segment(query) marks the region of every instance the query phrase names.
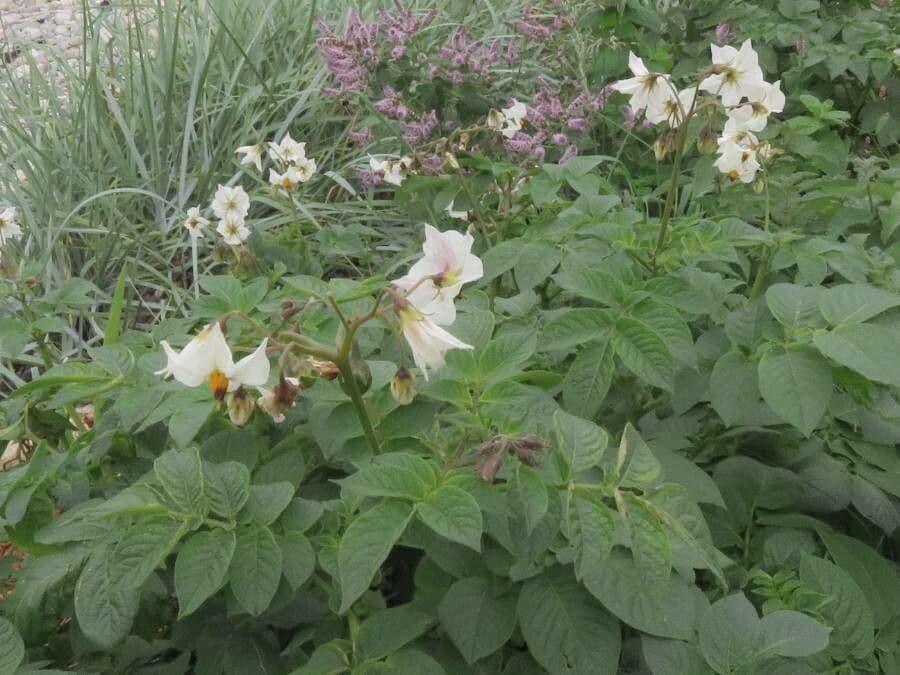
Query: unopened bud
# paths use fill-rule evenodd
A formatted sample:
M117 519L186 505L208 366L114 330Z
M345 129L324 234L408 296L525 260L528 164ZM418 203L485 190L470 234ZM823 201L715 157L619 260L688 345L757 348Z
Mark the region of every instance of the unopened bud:
M765 181L762 179L757 179L752 183L752 188L757 194L762 193L765 189Z
M239 387L238 389L226 397L226 402L229 418L234 425L239 426L246 424L252 414L254 407L254 401L243 387Z
M671 129L667 129L660 134L652 146L657 161L662 161L670 152L674 150L676 142L676 133Z
M718 148L718 139L716 130L714 127L707 125L700 132L697 141L697 150L703 154L712 154L716 152Z
M328 380L333 380L338 377L340 372L338 366L334 362L315 359L309 359L309 363L315 374Z
M413 401L416 395L416 384L415 379L405 367L400 367L391 381L390 386L391 393L396 401L402 405L408 405Z

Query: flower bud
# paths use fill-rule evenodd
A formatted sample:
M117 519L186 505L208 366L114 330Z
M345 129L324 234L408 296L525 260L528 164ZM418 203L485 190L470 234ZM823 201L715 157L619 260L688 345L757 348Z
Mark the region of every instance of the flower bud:
M701 131L697 140L697 149L703 154L714 154L718 148L718 136L714 127L707 125Z
M415 379L407 369L401 366L397 371L390 384L390 390L395 400L402 405L408 405L413 401L416 395L416 384Z
M243 387L239 387L236 391L227 395L226 402L229 418L235 426L242 426L246 424L252 414L255 405L254 401Z
M285 299L280 306L280 314L282 319L286 321L296 314L302 308L290 299Z
M660 134L652 146L657 161L662 161L670 152L674 150L676 141L676 133L671 129L667 129Z
M762 179L758 179L753 182L752 187L755 193L760 194L765 190L765 181Z
M331 361L327 361L311 358L308 362L315 374L328 380L333 380L338 377L340 372L337 365Z

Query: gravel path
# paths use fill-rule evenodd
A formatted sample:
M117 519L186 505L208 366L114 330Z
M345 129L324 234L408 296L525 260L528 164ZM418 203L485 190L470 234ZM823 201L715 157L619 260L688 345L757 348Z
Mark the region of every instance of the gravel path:
M14 66L28 51L40 67L45 68L47 63L47 47L62 51L71 59L78 58L81 41L81 0L0 0L0 52L4 61Z

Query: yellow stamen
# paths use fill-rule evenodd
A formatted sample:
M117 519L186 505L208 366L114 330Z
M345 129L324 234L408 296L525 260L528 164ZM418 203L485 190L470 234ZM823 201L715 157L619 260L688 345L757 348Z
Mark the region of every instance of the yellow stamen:
M213 370L209 376L209 384L216 400L221 401L223 400L228 389L228 378L221 372L217 370Z
M728 174L728 176L731 181L735 181L739 178L740 174L739 173L736 169L732 169Z

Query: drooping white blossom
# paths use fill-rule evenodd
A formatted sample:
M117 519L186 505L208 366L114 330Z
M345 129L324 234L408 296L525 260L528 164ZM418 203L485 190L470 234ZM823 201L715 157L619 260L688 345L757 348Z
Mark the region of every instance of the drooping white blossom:
M418 310L439 325L449 325L455 320L456 312L454 301L461 291L463 284L472 282L483 277L483 264L479 257L471 253L474 239L470 233L463 234L454 230L442 232L426 223L423 250L424 255L411 267L407 274L392 283L399 288L407 291L406 299Z
M445 353L451 349L459 349L472 350L473 346L465 343L455 337L432 321L430 318L409 303L404 308L400 309L398 313L403 334L410 347L415 365L421 369L424 377L428 380L429 370L435 370L440 368L445 364Z
M445 209L445 211L451 218L463 220L468 221L470 218L468 211L462 211L454 209L454 203L452 200Z
M218 321L208 325L178 353L165 341L160 342L168 361L166 366L155 373L165 378L171 376L177 381L188 387L196 387L208 383L216 399L221 401L227 392L236 390L242 386L263 386L269 377L270 365L266 352L267 338L264 338L259 346L254 352L235 363Z
M255 166L258 172L262 170L263 146L259 144L238 147L235 151L236 154L242 154L243 156L239 164L244 165L251 164Z
M256 402L259 408L265 412L272 418L275 423L282 423L285 419L285 412L289 407L293 407L294 402L293 398L290 402L281 401L276 389L265 388L259 387L258 391L260 395ZM284 382L296 392L299 387L300 383L298 378L290 377L284 377Z
M512 104L508 107L500 109L504 119L504 124L500 132L506 137L510 138L514 137L523 127L523 122L527 116L527 107L516 99L512 99Z
M10 240L17 239L22 236L22 232L21 228L16 221L16 207L8 207L0 211L0 248L4 247Z
M396 186L400 186L404 181L413 162L410 157L405 156L395 160L380 160L374 157L370 157L369 165L371 170L380 175L383 181Z
M196 238L203 237L203 230L210 225L209 220L202 216L198 207L192 207L188 209L186 218L182 224L189 232L192 237Z

